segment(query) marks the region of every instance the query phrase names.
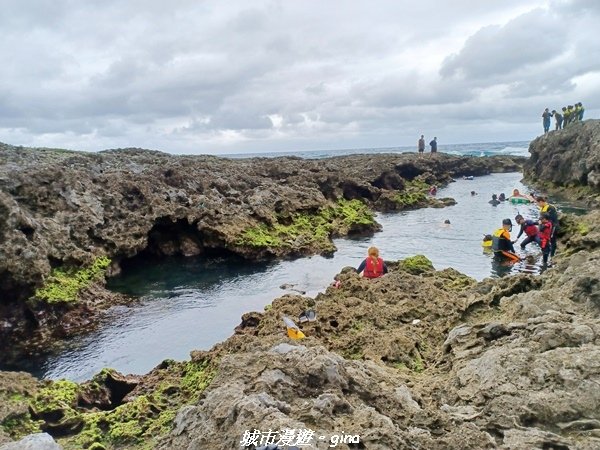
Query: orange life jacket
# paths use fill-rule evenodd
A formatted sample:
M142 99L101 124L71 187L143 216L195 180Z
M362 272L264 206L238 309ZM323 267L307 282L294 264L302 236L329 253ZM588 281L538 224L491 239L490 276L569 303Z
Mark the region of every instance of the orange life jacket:
M552 231L552 222L549 221L545 223L547 224L542 224L540 227L541 248L544 249L549 242L551 241Z
M375 278L380 277L384 274L383 267L383 258L377 258L377 262L375 263L372 257L366 257L366 263L365 268L363 274L364 277L369 278Z

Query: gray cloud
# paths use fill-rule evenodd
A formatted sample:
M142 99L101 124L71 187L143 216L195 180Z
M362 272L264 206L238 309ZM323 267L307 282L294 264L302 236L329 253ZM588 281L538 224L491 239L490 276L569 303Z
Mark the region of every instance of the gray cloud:
M468 39L461 51L446 58L440 71L441 75L445 77L456 76L473 79L501 79L512 76L525 68L546 62L564 52L568 43L559 31L561 23L555 16L538 8L511 21L504 26L491 25L482 28Z
M427 129L454 142L483 141L506 132L504 140L527 139L539 132L539 108L582 100L592 112L600 95L600 44L592 35L600 16L600 2L589 0L535 0L525 7L522 1L486 2L458 0L447 5L431 0L417 2L377 1L290 2L279 0L221 2L184 0L168 3L161 0L86 2L63 0L57 2L5 0L0 21L0 111L0 141L26 145L44 145L95 150L125 146L140 146L178 152L218 152L404 145Z

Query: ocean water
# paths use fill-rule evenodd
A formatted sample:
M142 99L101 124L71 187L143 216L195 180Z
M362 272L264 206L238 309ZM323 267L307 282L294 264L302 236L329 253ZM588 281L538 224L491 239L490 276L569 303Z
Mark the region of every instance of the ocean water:
M438 145L438 152L456 155L483 156L506 155L529 156L528 149L529 141L512 141L510 142L503 142L481 143ZM416 152L416 146L411 146L376 148L348 149L328 150L297 151L295 152L290 151L263 153L228 154L221 156L232 158L269 157L294 156L309 159L318 159L338 156L358 154L397 153ZM425 152L429 152L429 147L427 147Z

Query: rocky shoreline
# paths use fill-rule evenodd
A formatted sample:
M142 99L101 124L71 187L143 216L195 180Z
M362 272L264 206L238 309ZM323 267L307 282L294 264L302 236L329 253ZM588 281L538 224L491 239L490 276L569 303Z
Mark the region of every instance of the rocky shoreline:
M531 184L553 195L558 195L571 200L578 201L592 208L600 208L600 120L588 120L580 122L575 122L565 129L554 131L539 137L531 142L529 147L530 157L524 167L524 175Z
M313 298L288 294L274 300L265 311L245 314L234 335L208 352L192 352L190 362L165 361L144 376L124 376L107 369L87 383L43 382L26 375L0 371L0 443L37 431L48 431L65 449L86 448L93 450L131 448L188 449L237 449L246 431L310 430L315 432L311 448L328 448L337 439L349 438L336 448L393 449L594 449L600 447L600 318L600 275L597 269L600 258L600 213L596 208L587 215L562 217L561 252L553 267L541 276L521 275L478 282L451 269L436 271L422 255L389 264L390 274L372 281L361 278L348 267L337 276L340 284ZM296 317L308 307L317 310L317 320L300 325L307 337L300 342L288 339L280 316ZM356 176L355 184L366 186L379 169L374 171L375 162L351 158L339 164L363 162L369 169ZM446 176L459 176L455 164L464 164L460 158L442 156L439 161L427 163L415 159L410 164L451 164ZM558 145L559 132L546 138L538 158ZM388 191L406 191L407 181L439 182L444 178L426 179L400 177L404 184ZM370 209L386 208L377 200L389 194L384 190L377 199L359 197Z
M522 275L478 282L451 269L436 272L423 256L389 264L390 274L373 282L362 278L348 268L339 273L340 288L331 287L314 299L290 294L277 298L266 311L245 314L234 335L208 352L192 352L189 362L165 361L147 375L126 377L108 369L81 386L70 382L41 382L26 374L0 372L0 394L6 407L0 416L5 433L14 438L40 429L51 433L65 449L156 448L238 448L245 430L309 429L329 440L337 431L359 435L363 447L341 446L337 448L397 449L565 448L594 450L600 443L600 415L597 385L600 380L600 278L597 267L600 256L600 213L596 211L573 222L568 217L562 241L563 256L542 276ZM308 307L317 310L317 320L300 325L308 338L295 343L286 336L280 315L295 317ZM327 448L315 442L313 448Z
M289 157L279 158L228 159L206 156L176 156L154 151L135 149L112 150L93 154L61 150L23 148L0 144L0 347L0 354L5 361L46 350L63 339L85 332L96 325L103 309L111 305L132 300L103 289L106 277L118 273L123 262L136 257L176 255L239 257L251 260L333 253L332 237L375 232L381 228L374 218L374 211L396 211L427 206L442 206L453 203L451 199L436 199L426 194L431 184L443 185L454 177L520 170L525 158L511 157L480 158L445 155L419 157L415 154L362 155L313 160Z

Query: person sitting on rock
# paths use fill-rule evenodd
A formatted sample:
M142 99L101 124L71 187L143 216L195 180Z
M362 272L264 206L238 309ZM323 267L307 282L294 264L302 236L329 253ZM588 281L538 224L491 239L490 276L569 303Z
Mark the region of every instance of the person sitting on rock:
M527 245L532 242L536 242L541 248L541 243L539 235L539 230L536 222L525 218L519 213L515 218L516 223L520 225L520 230L515 242L520 238L522 234L526 234L526 237L520 245L523 251Z
M429 189L429 194L433 196L435 196L437 193L437 187L438 186L434 185Z
M378 248L374 247L370 247L368 250L368 255L366 259L361 263L357 269L356 269L358 273L363 273L363 277L368 278L377 278L382 276L387 273L388 273L388 269L383 259L379 257L379 252Z
M488 203L489 203L493 206L496 206L501 202L497 199L497 195L493 193L492 198Z

